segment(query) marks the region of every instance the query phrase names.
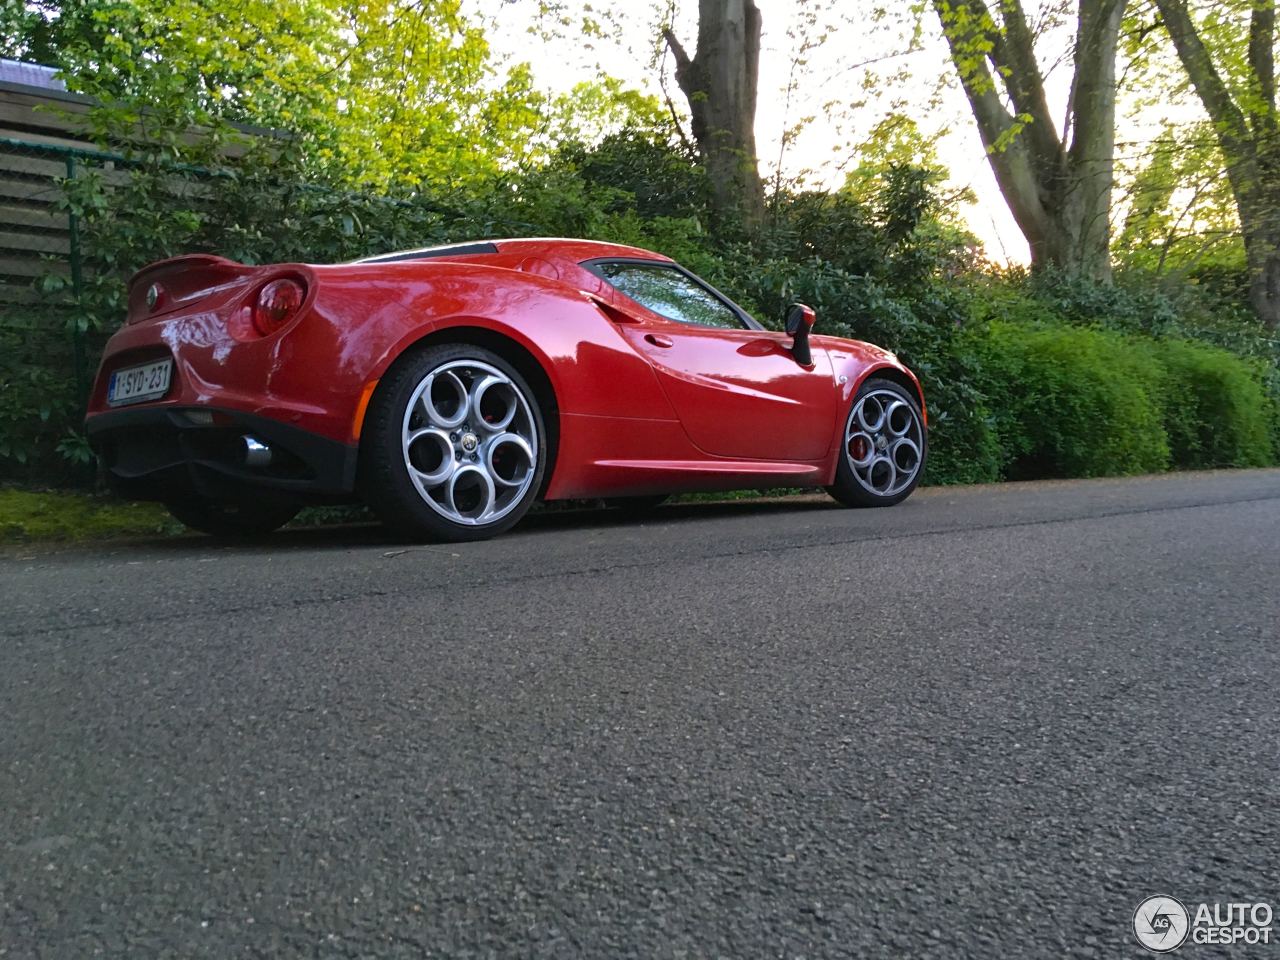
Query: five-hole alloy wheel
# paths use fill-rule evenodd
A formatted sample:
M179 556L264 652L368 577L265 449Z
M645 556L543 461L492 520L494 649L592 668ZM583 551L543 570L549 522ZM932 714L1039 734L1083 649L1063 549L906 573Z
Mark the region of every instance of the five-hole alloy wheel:
M380 385L368 410L361 446L360 485L367 501L387 527L409 538L452 541L485 539L509 529L525 514L539 492L546 465L546 430L534 393L516 370L500 356L475 345L449 344L417 351L400 360Z
M835 483L826 489L831 496L849 506L891 506L907 498L919 482L927 458L927 436L918 402L911 392L891 381L871 377L862 386L853 400L842 435L843 447L838 463Z

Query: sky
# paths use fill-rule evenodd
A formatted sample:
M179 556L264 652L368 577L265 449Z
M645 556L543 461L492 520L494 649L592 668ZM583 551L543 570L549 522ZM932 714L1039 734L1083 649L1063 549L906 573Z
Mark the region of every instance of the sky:
M793 67L803 32L797 30L805 11L815 6L794 0L758 0L763 26L756 132L762 175L771 178L778 169L783 132L803 116L812 118L780 156L784 178L812 170L811 182L833 188L844 182L840 164L848 161L853 147L902 100L924 132L946 131L938 146L939 159L951 172L951 187L971 189L977 202L960 206L960 217L984 245L988 258L996 262L1027 263L1029 250L996 185L962 91L953 82L938 90L939 77L950 77L946 46L930 15L917 51L898 56L907 46L905 17L874 18L874 0L833 0L819 5L834 9L808 35L817 36L825 24L834 26L824 41L805 53L805 65ZM654 29L660 14L647 0L610 4L619 27L617 40L585 41L576 26L564 27L551 36L530 36L528 29L537 0L471 0L473 7L490 19L489 38L496 53L530 64L539 86L560 93L604 71L637 88L660 95L659 71L666 69L668 91L682 109L684 101L671 75L671 59L653 65ZM1049 32L1042 61L1049 68L1046 83L1055 117L1061 115L1069 79L1069 63L1051 65L1070 51L1070 29ZM676 31L691 56L696 46L696 0L676 0ZM563 4L577 14L584 6L580 1Z

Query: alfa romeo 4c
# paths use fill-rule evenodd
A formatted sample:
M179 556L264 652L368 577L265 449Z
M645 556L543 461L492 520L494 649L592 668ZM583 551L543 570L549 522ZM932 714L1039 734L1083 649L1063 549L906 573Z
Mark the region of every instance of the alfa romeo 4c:
M917 378L889 352L864 342L810 334L815 313L800 303L789 309L784 332L771 331L723 294L664 255L615 244L566 239L523 239L476 242L397 253L339 265L279 264L255 267L204 254L153 263L131 278L126 322L108 343L91 396L86 427L114 485L128 497L160 500L189 527L220 536L260 536L284 524L307 503L363 500L401 536L466 541L496 535L516 524L536 500L596 498L634 511L654 506L671 493L785 486L821 487L849 506L888 506L906 499L920 479L927 453L926 407Z

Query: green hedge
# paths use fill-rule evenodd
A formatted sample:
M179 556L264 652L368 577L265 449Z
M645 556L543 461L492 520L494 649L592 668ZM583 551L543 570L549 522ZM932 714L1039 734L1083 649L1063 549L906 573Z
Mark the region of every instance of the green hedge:
M1255 467L1276 463L1277 450L1273 434L1276 405L1265 389L1263 366L1217 348L1179 340L1155 340L1070 325L1025 321L1020 323L994 321L982 350L983 391L991 409L1003 463L1001 475L1013 479L1137 474L1174 468Z
M1253 467L1272 464L1275 454L1270 433L1268 398L1263 388L1260 369L1223 350L1177 339L1147 343L1146 349L1165 372L1162 386L1163 422L1174 466L1182 468Z
M1086 477L1164 471L1170 464L1170 451L1162 420L1163 370L1149 351L1137 349L1118 335L1081 328L1045 325L1026 326L995 322L985 345L983 375L1004 460L1004 476L1016 479L1043 477Z

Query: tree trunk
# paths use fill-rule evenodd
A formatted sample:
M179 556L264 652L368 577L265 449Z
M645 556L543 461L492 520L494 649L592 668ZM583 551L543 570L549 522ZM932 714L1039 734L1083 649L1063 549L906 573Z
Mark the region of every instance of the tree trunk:
M1248 59L1252 84L1251 96L1237 100L1224 82L1183 0L1154 0L1186 74L1213 124L1215 136L1226 161L1226 175L1231 185L1241 225L1249 277L1249 301L1261 322L1270 329L1280 328L1280 118L1277 113L1273 48L1275 39L1275 0L1255 0L1249 24Z
M664 38L676 62L676 79L689 104L694 137L710 180L714 213L722 226L740 225L750 233L756 231L764 216L764 193L759 171L754 131L762 18L753 0L700 0L697 54L691 59L670 29L664 30Z
M1238 205L1242 227L1249 278L1249 301L1259 320L1269 329L1280 329L1280 211L1280 205L1273 201L1245 196Z
M1258 317L1267 328L1274 330L1280 327L1280 236L1272 235L1262 248L1249 257L1250 273L1250 303Z
M1116 57L1118 38L1125 7L1123 0L1081 0L1075 57L1077 71L1073 82L1072 141L1067 153L1069 176L1061 201L1076 244L1067 257L1067 265L1084 275L1100 279L1110 279L1110 217L1114 175L1116 76Z
M1280 329L1280 142L1260 143L1256 136L1232 145L1235 151L1227 156L1227 174L1236 202L1247 265L1249 302L1259 320L1269 329Z
M1018 0L1001 0L999 25L983 0L933 0L954 64L970 104L997 183L1029 245L1033 267L1053 266L1100 281L1110 279L1110 213L1114 174L1115 58L1125 0L1080 0L1068 136L1059 136L1048 110L1042 76L1034 56L1033 37Z

